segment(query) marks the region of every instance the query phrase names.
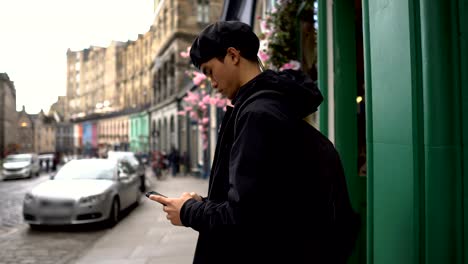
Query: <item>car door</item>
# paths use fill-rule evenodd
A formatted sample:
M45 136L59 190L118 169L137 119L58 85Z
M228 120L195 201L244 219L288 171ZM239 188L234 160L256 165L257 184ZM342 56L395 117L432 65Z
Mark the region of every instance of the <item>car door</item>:
M121 160L118 164L118 177L120 188L121 205L122 209L127 207L132 204L135 200L135 190L134 192L135 186L135 171L131 165L125 160Z
M32 161L31 170L32 170L34 174L38 176L40 171L40 166L38 156L34 154L33 156L32 154Z
M147 191L146 190L146 186L145 184L146 178L146 169L143 163L140 162L136 157L137 156L132 155L128 160L132 166L136 171L136 174L138 178L140 191L143 192Z

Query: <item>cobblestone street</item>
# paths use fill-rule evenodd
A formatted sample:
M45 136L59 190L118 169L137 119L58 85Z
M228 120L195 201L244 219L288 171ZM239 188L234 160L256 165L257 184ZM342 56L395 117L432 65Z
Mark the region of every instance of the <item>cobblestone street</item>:
M107 232L107 229L93 228L75 228L68 230L52 229L48 230L46 229L38 231L30 230L26 224L22 224L15 232L7 235L0 238L0 263L5 264L24 264L28 263L55 264L60 264L69 263L78 257L80 253L95 242L100 237Z
M50 175L43 173L40 177L29 179L8 180L0 182L0 195L3 197L0 200L0 264L45 263L68 263L78 257L81 252L108 231L97 225L96 226L59 228L44 228L40 230L31 230L28 225L24 223L22 213L22 205L24 194L30 189L41 182L48 180Z
M48 180L48 174L43 173L40 177L29 179L8 180L0 182L0 194L2 198L0 201L0 240L3 235L10 233L23 224L22 207L23 199L26 192L34 186L44 181Z

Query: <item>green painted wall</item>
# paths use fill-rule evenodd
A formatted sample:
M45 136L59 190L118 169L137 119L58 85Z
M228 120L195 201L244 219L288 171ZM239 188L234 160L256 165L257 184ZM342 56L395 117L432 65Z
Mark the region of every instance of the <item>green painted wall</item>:
M354 9L352 1L343 0L335 1L334 12L334 70L335 84L334 88L335 112L335 144L342 158L345 171L352 198L353 207L356 208L359 206L356 193L357 165L357 115L356 96L357 96L356 63L356 41L354 35L355 30L354 19Z
M418 136L422 135L422 124L420 120L417 101L413 99L420 95L420 75L417 67L418 53L417 41L411 36L415 33L414 22L409 18L414 16L415 7L410 5L405 1L365 0L368 13L363 16L368 18L367 23L368 31L366 35L368 48L366 62L372 66L366 66L368 78L372 85L372 93L368 95L368 106L366 110L371 112L371 121L367 124L372 132L368 142L372 149L372 180L368 187L372 189L372 207L368 209L372 214L372 230L370 239L373 244L370 263L389 264L400 263L418 263L418 240L419 227L417 223L420 215L419 206L420 195L418 189L422 169L419 160L421 154Z
M459 3L458 8L460 31L460 51L461 95L462 101L461 99L462 117L461 115L462 125L461 131L462 139L462 151L463 155L462 159L463 181L463 215L462 220L464 233L463 238L463 263L468 264L468 227L466 224L468 221L468 0L460 0Z
M327 53L328 49L327 36L327 7L326 0L318 0L318 40L318 86L322 93L324 99L323 103L319 106L319 129L324 135L328 135L328 75L327 71L328 67L328 58Z
M367 263L468 263L468 231L466 227L468 196L468 148L468 50L467 29L468 0L413 0L407 1L363 0L363 19L366 95L367 170ZM335 0L333 8L334 36L335 118L326 122L335 122L335 137L336 145L343 159L354 206L359 205L363 188L353 178L357 170L353 151L357 149L356 145L355 98L355 53L352 18L354 11L350 3L340 0ZM323 23L319 33L319 63L326 64L325 37ZM324 68L319 67L319 82L324 82L328 74ZM319 10L319 23L325 20L325 10ZM364 263L361 259L354 257L349 263ZM326 1L319 1L319 8L326 9ZM326 113L321 112L321 118L326 117Z
M365 81L366 122L366 148L367 174L366 193L367 197L366 223L366 263L373 263L373 253L374 249L373 244L374 214L373 210L374 206L374 192L373 188L374 184L374 156L373 133L373 118L372 85L372 79L370 74L372 67L370 56L370 42L369 19L369 10L368 1L363 1L362 4L363 31L364 61Z
M458 0L446 1L420 0L421 28L421 39L424 112L425 180L425 224L425 263L461 263L462 257L461 252L463 229L461 215L463 211L462 200L461 125L461 105L460 72L458 30Z
M130 127L131 125L130 134L130 150L134 152L145 152L149 151L149 116L146 112L135 114L130 116Z
M368 237L369 241L368 263L467 263L467 232L464 224L466 217L466 134L467 93L466 46L466 0L437 1L431 0L408 1L364 0L364 7L366 59L366 81L371 84L372 90L367 96L368 154L372 155L368 173L369 177L368 189L370 221Z
M335 144L343 163L352 204L354 209L361 215L362 223L361 234L358 241L356 249L349 263L366 263L366 191L366 177L358 177L358 149L357 104L356 100L357 94L357 70L356 66L357 62L356 53L356 27L354 2L346 0L335 0L333 7L333 37L334 41L333 45L334 59L334 101L335 113L334 120L328 120L335 123Z

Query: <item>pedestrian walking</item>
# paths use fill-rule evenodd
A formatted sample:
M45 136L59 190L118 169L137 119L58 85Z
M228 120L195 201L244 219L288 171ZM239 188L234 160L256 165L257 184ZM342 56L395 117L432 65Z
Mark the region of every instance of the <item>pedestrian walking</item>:
M171 146L171 151L168 158L172 174L172 176L174 176L175 177L179 171L179 167L180 157L178 150L173 146L172 148Z
M161 152L157 150L153 151L151 166L153 170L154 174L157 178L157 179L161 179L162 177L163 158Z
M175 225L190 227L200 233L192 263L345 263L353 248L359 229L359 219L351 207L344 174L340 158L332 143L303 119L316 111L323 99L315 83L301 71L290 70L279 72L264 70L258 58L259 40L249 25L236 21L215 22L206 27L193 42L190 52L191 62L210 79L213 88L231 100L233 107L228 107L221 125L210 177L207 197L201 197L195 193L183 193L180 197L168 198L151 194L150 199L161 203L169 221Z

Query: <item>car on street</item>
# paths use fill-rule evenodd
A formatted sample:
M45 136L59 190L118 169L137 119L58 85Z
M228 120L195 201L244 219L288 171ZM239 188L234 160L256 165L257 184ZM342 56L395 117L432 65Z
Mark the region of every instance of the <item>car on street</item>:
M133 167L137 172L140 178L140 188L141 192L145 192L147 188L146 173L146 169L145 164L139 161L134 152L126 151L108 151L107 156L108 159L124 159L128 161Z
M26 153L22 154L16 154L8 155L5 159L2 165L1 179L26 178L31 178L34 176L39 176L40 170L39 160L37 154L33 153Z
M23 205L23 220L33 228L39 225L55 225L84 224L96 222L103 222L112 227L119 221L119 217L122 211L134 204L138 204L142 194L139 188L139 177L128 161L119 159L83 159L79 160L72 160L65 164L50 180L40 183L25 194Z

